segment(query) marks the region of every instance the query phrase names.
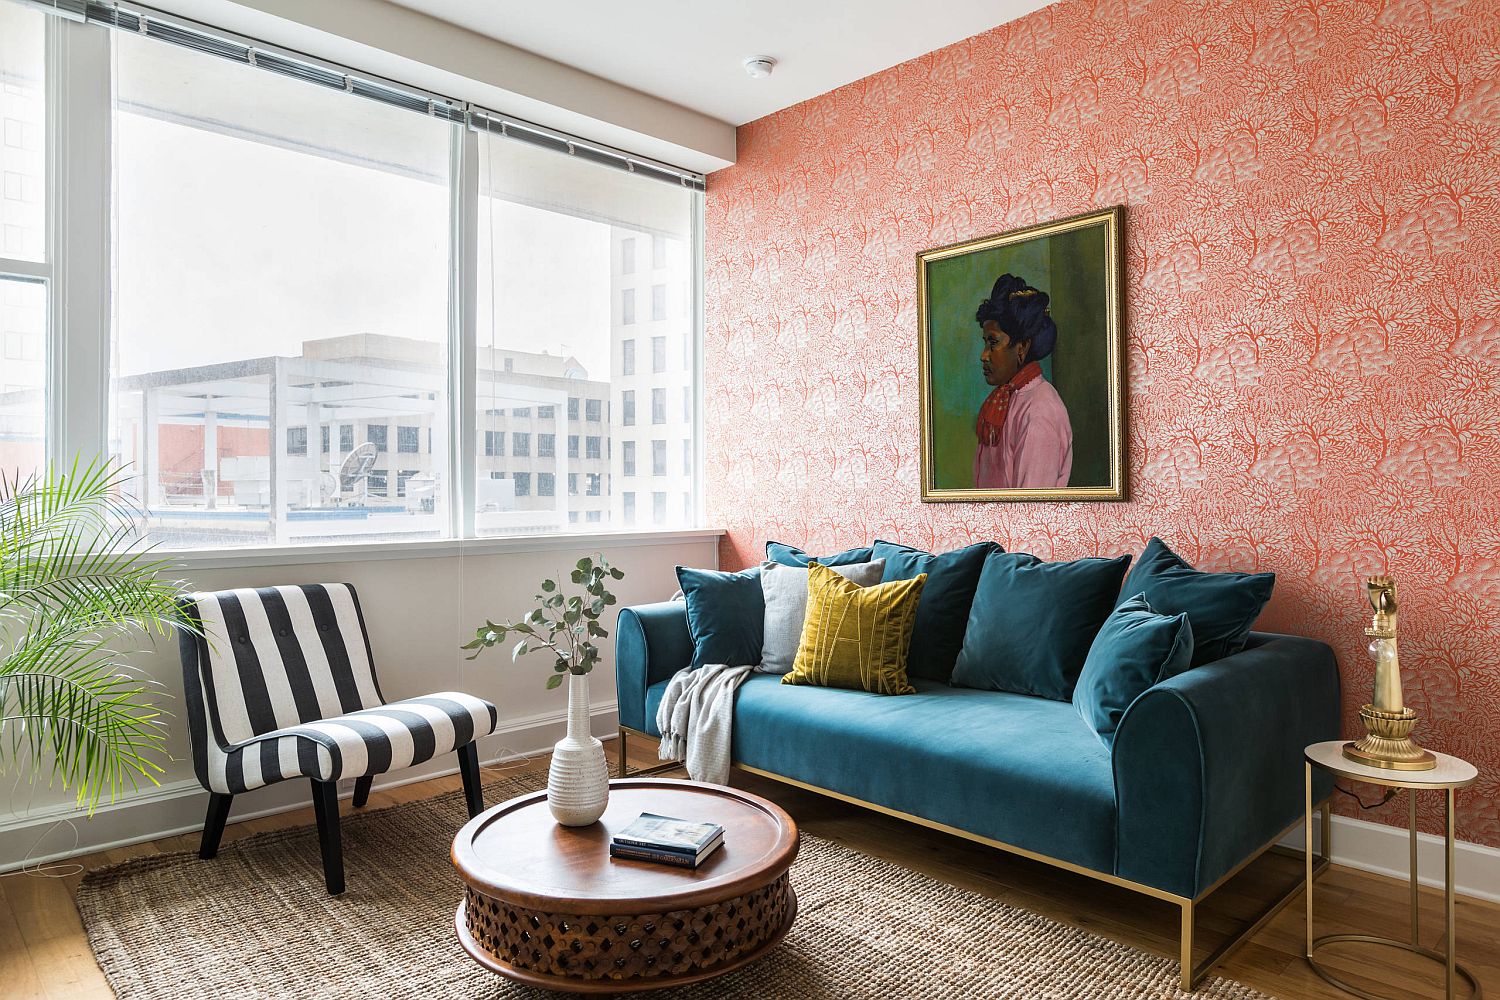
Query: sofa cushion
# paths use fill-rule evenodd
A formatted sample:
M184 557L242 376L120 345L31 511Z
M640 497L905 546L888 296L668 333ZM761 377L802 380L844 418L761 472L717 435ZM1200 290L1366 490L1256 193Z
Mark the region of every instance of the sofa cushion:
M805 623L792 670L781 678L783 684L859 689L880 694L898 695L913 693L907 678L906 666L916 609L927 577L863 587L814 561L808 568L808 598Z
M1119 723L1130 703L1152 686L1189 668L1194 643L1192 629L1186 614L1171 616L1155 613L1143 596L1127 599L1109 616L1091 645L1071 702L1107 747L1112 747Z
M1044 562L1029 554L998 552L988 554L969 616L962 646L953 674L953 683L966 687L1006 691L1068 701L1096 634L1113 609L1130 557L1081 559L1068 562Z
M988 553L1000 549L994 542L981 542L951 552L933 554L901 544L877 540L872 547L875 559L884 561L883 582L911 579L925 573L928 577L917 610L908 662L908 676L949 682L959 653L977 585Z
M1167 546L1160 538L1152 537L1120 593L1119 603L1142 593L1154 610L1166 614L1186 613L1191 621L1195 645L1191 665L1195 667L1241 651L1245 646L1250 629L1271 596L1275 581L1274 573L1205 572L1196 570Z
M766 556L767 560L790 566L807 567L811 561L816 561L826 566L838 566L856 563L868 562L873 558L872 548L868 546L853 548L827 556L811 556L800 548L769 540L766 544Z
M956 688L928 680L915 680L916 694L893 698L849 690L780 685L772 675L754 674L738 690L733 729L733 759L746 765L1103 872L1114 870L1115 802L1109 752L1068 703L1005 693Z
M694 644L691 666L697 668L709 663L720 663L737 666L758 664L761 656L764 605L758 567L734 573L677 566L676 571L685 602L688 625Z
M760 664L756 669L763 672L783 674L791 670L802 638L808 601L808 569L768 561L761 566L761 583L764 602L763 639ZM863 563L855 563L829 567L835 572L861 586L868 586L881 582L884 563L878 559Z

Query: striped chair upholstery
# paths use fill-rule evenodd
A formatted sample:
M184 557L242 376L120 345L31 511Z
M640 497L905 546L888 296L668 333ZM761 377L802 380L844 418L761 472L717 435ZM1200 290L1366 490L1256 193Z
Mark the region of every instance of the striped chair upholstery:
M342 583L235 590L189 595L184 610L201 623L203 636L179 634L194 765L200 783L227 807L228 797L290 778L307 778L331 789L340 778L360 778L355 805L362 805L372 776L426 761L440 754L466 750L497 727L497 708L486 700L451 691L387 703L380 690L359 601L353 585Z

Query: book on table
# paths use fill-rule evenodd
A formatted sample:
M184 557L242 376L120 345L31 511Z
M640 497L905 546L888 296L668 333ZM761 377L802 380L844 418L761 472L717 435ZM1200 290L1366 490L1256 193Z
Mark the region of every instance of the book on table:
M694 868L723 843L723 828L718 823L694 822L643 812L634 822L613 836L610 848L611 856Z

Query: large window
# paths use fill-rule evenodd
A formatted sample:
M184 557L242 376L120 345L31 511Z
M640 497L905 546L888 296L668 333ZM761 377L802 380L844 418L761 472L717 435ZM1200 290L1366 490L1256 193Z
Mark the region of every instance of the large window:
M614 482L637 473L637 445L628 436L640 418L636 405L650 398L654 422L668 423L666 399L691 386L692 371L665 372L666 343L691 332L691 320L659 322L653 309L650 340L637 338L638 309L652 309L654 284L690 284L690 253L657 255L656 246L691 245L694 192L488 134L480 134L480 221L478 236L478 396L474 407L483 428L489 426L488 410L517 405L557 406L568 418L538 432L566 435L567 449L513 455L503 464L512 472L545 473L573 484L582 476L582 488L510 495L501 484L480 495L474 526L478 533L557 530L571 522L620 527L631 523ZM515 358L515 368L508 376L485 365L487 351ZM501 464L480 455L480 487L490 486L482 472ZM693 433L690 422L677 429L676 437ZM679 487L692 492L691 477Z
M365 538L442 537L446 532L449 165L452 125L121 32L116 34L116 323L111 444L136 470L137 499L149 510L151 536L168 545L210 546ZM308 453L308 427L351 423L366 445L334 454ZM393 447L407 471L403 488L373 463Z
M666 344L695 338L693 310L677 309L678 288L693 295L701 184L609 162L607 154L544 139L528 142L444 99L379 98L387 82L332 76L288 53L252 59L228 39L193 48L164 41L165 18L144 31L117 31L0 0L0 469L29 472L48 460L107 452L129 467L128 497L147 511L149 540L170 549L446 538L625 526L620 487L627 423L645 422L645 403L666 438L696 436L691 419L668 419L664 399L694 393L696 371L665 365ZM696 496L696 480L667 475L667 487ZM133 26L134 12L108 15Z
M30 475L44 463L47 380L48 305L51 268L47 258L46 47L46 16L11 4L0 4L0 472L9 477Z

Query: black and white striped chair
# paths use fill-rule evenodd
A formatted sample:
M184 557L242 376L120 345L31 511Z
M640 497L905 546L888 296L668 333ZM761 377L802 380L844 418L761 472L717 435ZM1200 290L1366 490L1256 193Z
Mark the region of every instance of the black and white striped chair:
M203 637L179 633L194 766L200 782L211 794L200 851L202 859L215 857L234 795L290 778L311 778L327 890L338 895L344 888L337 791L340 778L355 778L354 807L365 805L374 775L420 763L443 753L457 750L470 817L483 810L476 740L494 732L498 714L494 704L466 694L447 692L387 703L380 692L361 609L353 586L344 583L235 590L189 595L184 609L202 623Z

